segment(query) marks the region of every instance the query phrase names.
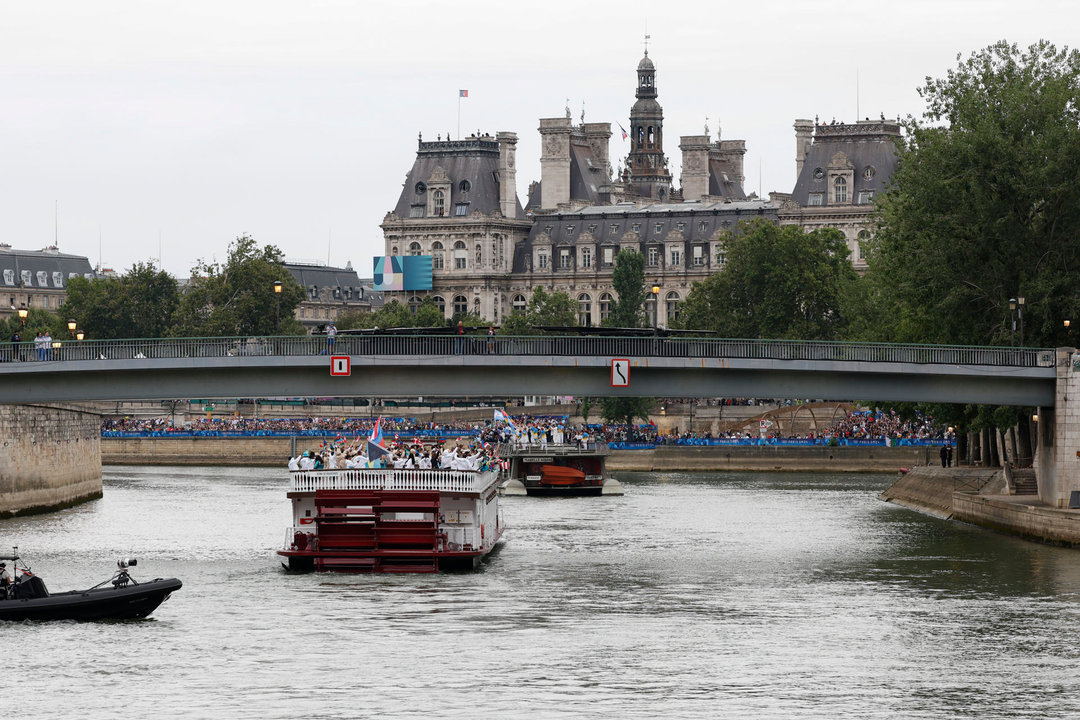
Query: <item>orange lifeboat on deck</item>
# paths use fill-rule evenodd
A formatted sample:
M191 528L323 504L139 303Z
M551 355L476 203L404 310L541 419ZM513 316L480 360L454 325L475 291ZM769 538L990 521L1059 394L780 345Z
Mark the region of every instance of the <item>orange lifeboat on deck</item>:
M575 485L584 483L586 476L584 471L569 467L558 465L544 464L541 469L541 483L549 485Z

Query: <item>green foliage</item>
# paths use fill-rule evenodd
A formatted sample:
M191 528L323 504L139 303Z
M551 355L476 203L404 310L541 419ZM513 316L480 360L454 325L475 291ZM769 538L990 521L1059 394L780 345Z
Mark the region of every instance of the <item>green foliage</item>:
M60 319L73 318L89 339L157 338L170 335L180 303L179 283L171 276L151 263L136 263L121 277L88 279L74 276L69 282L66 301L59 312Z
M567 293L560 291L549 293L542 287L535 287L525 312L515 311L505 318L500 328L500 334L509 335L522 335L541 334L534 328L543 327L572 327L577 325L577 306Z
M605 397L602 402L601 415L604 420L611 423L618 423L633 424L635 418L640 418L647 421L655 403L654 398L636 397Z
M603 326L621 328L642 328L648 326L644 305L647 295L644 270L644 258L640 252L627 248L622 250L616 255L612 284L617 299L613 302L610 314L603 322Z
M750 338L835 339L843 333L847 320L846 302L855 302L857 277L848 258L849 253L842 232L832 229L804 230L795 225L781 226L766 219L741 224L737 232L728 233L724 240L726 259L723 269L701 282L697 282L680 308L680 318L674 325L682 329L712 331L727 337Z
M395 299L373 312L359 311L352 311L342 314L335 323L339 330L377 328L420 328L443 327L448 324L441 311L430 297L426 297L413 313L407 305Z
M586 425L593 406L590 397L583 397L579 405L579 412L583 420Z
M54 339L63 341L69 339L70 335L66 324L67 320L47 310L29 307L25 327L16 313L0 324L0 340L8 342L16 331L20 334L22 342L32 341L38 332L48 331Z
M180 302L179 321L173 330L179 336L212 336L304 334L303 326L294 317L294 311L303 299L304 291L283 265L281 251L270 244L260 249L250 236L243 235L230 245L228 258L224 265L200 261L192 271L192 280ZM282 282L282 293L274 293L274 281Z
M944 343L1009 344L1011 325L1010 298L1025 296L1024 343L1030 346L1058 346L1069 342L1062 320L1078 318L1080 277L1080 98L1080 53L1041 42L1024 51L1001 41L964 59L942 79L929 79L920 92L928 104L922 120L909 118L906 125L908 140L890 188L880 201L880 227L868 250L870 296L877 305L876 317L861 328L866 339Z

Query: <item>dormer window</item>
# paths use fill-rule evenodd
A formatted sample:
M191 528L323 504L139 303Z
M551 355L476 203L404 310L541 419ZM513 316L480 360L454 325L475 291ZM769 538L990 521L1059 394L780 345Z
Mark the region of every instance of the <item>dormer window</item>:
M48 273L45 271L37 271L37 281L39 287L48 287Z
M432 193L433 215L440 217L445 215L445 193L441 190L436 190Z
M845 203L848 201L848 191L846 178L842 177L837 177L834 181L834 202L838 204Z
M566 237L573 237L575 230L575 225L568 225L566 228Z
M460 202L455 204L455 213L454 213L456 217L465 217L468 215L469 203L465 202Z
M414 188L416 194L420 195L425 193L427 190L426 184L423 182L417 182Z
M461 193L466 193L470 191L472 186L469 180L462 180L459 185L459 189Z
M808 202L809 206L823 206L823 193L818 192L816 193L809 193Z

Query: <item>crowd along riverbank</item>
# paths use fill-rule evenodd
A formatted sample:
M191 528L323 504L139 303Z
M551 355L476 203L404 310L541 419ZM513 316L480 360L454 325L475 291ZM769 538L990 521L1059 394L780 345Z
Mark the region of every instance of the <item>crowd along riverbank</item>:
M744 445L700 446L658 445L631 449L612 449L608 462L609 469L616 471L736 471L891 472L933 462L939 449L931 446L832 446ZM309 449L318 450L324 439L304 436L282 437L219 437L187 436L179 437L101 437L102 465L208 465L284 467L288 458Z

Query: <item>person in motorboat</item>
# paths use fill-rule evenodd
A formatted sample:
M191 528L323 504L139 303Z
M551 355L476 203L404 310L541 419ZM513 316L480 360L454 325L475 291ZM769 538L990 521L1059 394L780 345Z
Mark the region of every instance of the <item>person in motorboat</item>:
M7 599L11 585L11 576L7 570L6 563L0 562L0 599Z

